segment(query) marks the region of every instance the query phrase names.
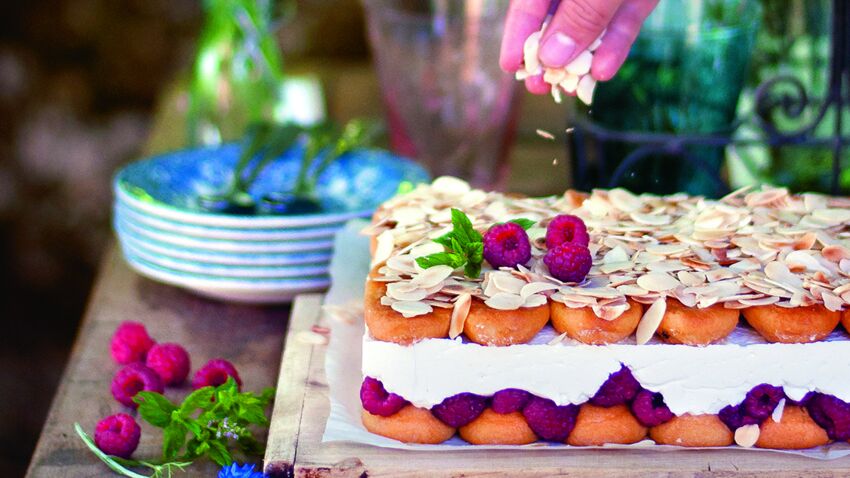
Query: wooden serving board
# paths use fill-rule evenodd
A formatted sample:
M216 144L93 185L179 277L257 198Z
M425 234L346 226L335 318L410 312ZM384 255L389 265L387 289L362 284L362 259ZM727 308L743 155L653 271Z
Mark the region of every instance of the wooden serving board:
M467 450L434 452L397 450L350 443L321 443L329 409L328 388L324 370L325 345L316 345L298 335L310 331L314 325L321 325L321 294L301 295L295 301L287 333L264 466L268 475L287 477L349 477L401 476L409 477L486 476L490 477L541 476L619 477L642 475L673 477L698 476L745 476L768 475L775 477L819 476L850 476L850 457L826 461L779 453L758 453L739 450L686 450L667 452L651 452L635 450L571 450L562 452L549 450Z

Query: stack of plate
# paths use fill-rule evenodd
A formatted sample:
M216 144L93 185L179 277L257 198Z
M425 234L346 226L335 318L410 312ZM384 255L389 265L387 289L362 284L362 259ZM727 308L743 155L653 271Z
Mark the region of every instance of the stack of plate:
M257 303L277 303L290 301L296 294L325 289L329 284L328 269L335 233L350 219L369 216L379 204L394 195L403 182L413 184L429 180L427 174L419 165L379 150L361 150L344 156L330 166L319 178L317 192L325 213L304 215L238 215L209 213L198 206L198 197L221 192L229 182L240 151L238 144L221 147L180 151L136 162L119 171L114 182L114 226L126 260L137 272L152 279L191 290L203 295L230 301ZM271 193L290 190L297 173L301 155L299 150L293 150L266 168L251 190L252 196L259 198Z

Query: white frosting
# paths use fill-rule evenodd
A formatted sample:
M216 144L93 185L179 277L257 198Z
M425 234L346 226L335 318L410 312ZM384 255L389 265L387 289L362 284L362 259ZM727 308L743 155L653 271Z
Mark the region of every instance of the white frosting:
M586 345L567 339L557 345L546 345L556 334L548 325L531 343L506 347L486 347L456 339L428 339L409 346L373 340L366 334L363 341L362 374L380 379L388 391L399 394L417 406L430 407L453 395L464 392L489 395L506 388L518 388L555 401L560 405L584 402L594 395L610 374L626 364L644 388L662 393L669 408L677 415L715 413L727 405L740 403L750 389L761 383L783 386L790 399L800 399L809 391L820 391L850 402L850 341L843 332L836 332L825 341L807 344L767 344L753 331L740 327L722 343L703 347L663 344L656 341L640 346L628 343L599 346Z

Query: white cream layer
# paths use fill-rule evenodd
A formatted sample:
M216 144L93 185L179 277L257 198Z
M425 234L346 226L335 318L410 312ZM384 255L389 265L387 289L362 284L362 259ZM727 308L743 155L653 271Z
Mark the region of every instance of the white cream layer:
M464 392L489 395L506 388L518 388L555 401L560 405L584 402L594 395L610 374L626 364L644 388L662 393L666 403L675 415L715 413L727 405L740 403L748 391L760 383L783 386L790 399L800 399L809 391L820 391L850 402L850 342L842 332L836 332L825 341L808 344L767 344L753 331L740 327L723 343L702 347L663 344L656 341L642 346L627 343L602 346L586 345L567 339L557 345L546 345L556 334L548 325L531 343L506 347L486 347L456 339L430 339L408 346L373 340L366 334L363 341L362 374L380 379L388 391L399 394L417 406L430 407L453 395Z

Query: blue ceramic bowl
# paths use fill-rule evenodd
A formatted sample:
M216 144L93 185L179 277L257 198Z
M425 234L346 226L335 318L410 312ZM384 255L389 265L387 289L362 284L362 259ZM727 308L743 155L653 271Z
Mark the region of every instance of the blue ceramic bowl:
M299 228L342 223L354 217L366 217L381 204L396 193L400 184L407 182L414 184L429 181L429 175L422 167L411 161L381 150L363 149L346 154L330 165L319 178L316 191L325 212L318 214L296 215L257 215L243 216L210 213L198 207L197 197L219 194L230 182L241 148L240 144L228 144L222 146L178 151L142 160L128 165L116 174L113 187L118 201L138 211L169 220L206 226L240 228ZM295 182L301 157L302 147L296 146L266 168L249 192L256 200L267 194L290 191Z

